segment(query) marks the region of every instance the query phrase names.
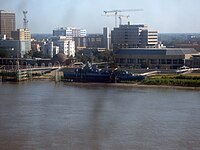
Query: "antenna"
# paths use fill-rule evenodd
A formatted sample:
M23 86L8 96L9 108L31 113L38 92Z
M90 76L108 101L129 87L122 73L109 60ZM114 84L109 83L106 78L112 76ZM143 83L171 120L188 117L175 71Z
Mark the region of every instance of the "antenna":
M23 25L24 29L28 29L28 24L27 15L28 11L24 10L23 12L24 16L23 21Z

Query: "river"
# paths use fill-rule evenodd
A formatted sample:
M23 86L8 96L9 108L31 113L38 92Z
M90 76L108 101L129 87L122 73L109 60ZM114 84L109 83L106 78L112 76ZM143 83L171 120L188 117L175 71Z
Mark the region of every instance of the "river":
M200 91L157 88L138 88L110 86L106 84L81 84L57 83L49 81L35 81L31 81L16 83L0 83L0 150L200 150Z

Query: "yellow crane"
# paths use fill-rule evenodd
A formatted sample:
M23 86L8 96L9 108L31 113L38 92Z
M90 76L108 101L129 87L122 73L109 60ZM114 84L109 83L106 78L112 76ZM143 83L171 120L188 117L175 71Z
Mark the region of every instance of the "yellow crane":
M118 13L125 12L139 11L143 11L143 9L121 9L119 10L112 10L104 11L105 15L112 14L114 14L115 18L115 27L117 27L117 21Z

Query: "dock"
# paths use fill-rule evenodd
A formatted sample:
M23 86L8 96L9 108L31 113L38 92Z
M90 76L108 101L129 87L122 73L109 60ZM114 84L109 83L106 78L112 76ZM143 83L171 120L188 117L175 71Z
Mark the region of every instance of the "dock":
M17 82L18 82L26 80L31 80L34 74L35 75L40 74L44 74L54 71L58 70L57 71L62 67L46 67L28 68L23 69L22 67L20 70L20 67L13 69L12 67L11 69L6 67L7 66L3 66L2 68L1 66L2 82L12 81Z

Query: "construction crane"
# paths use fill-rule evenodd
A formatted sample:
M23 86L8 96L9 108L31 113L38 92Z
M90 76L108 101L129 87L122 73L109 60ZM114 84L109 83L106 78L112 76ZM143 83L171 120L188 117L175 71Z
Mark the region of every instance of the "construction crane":
M137 11L143 11L143 9L122 9L120 10L114 10L104 11L105 14L114 14L115 16L115 27L117 27L117 21L118 13L122 12L126 12Z
M118 15L119 21L119 25L122 25L122 18L127 18L127 19L131 16L129 15Z
M122 23L122 18L127 18L127 19L131 16L129 15L117 15L117 16L119 19L119 25L123 24ZM101 16L108 16L106 17L115 16L115 14L114 14L104 14Z

